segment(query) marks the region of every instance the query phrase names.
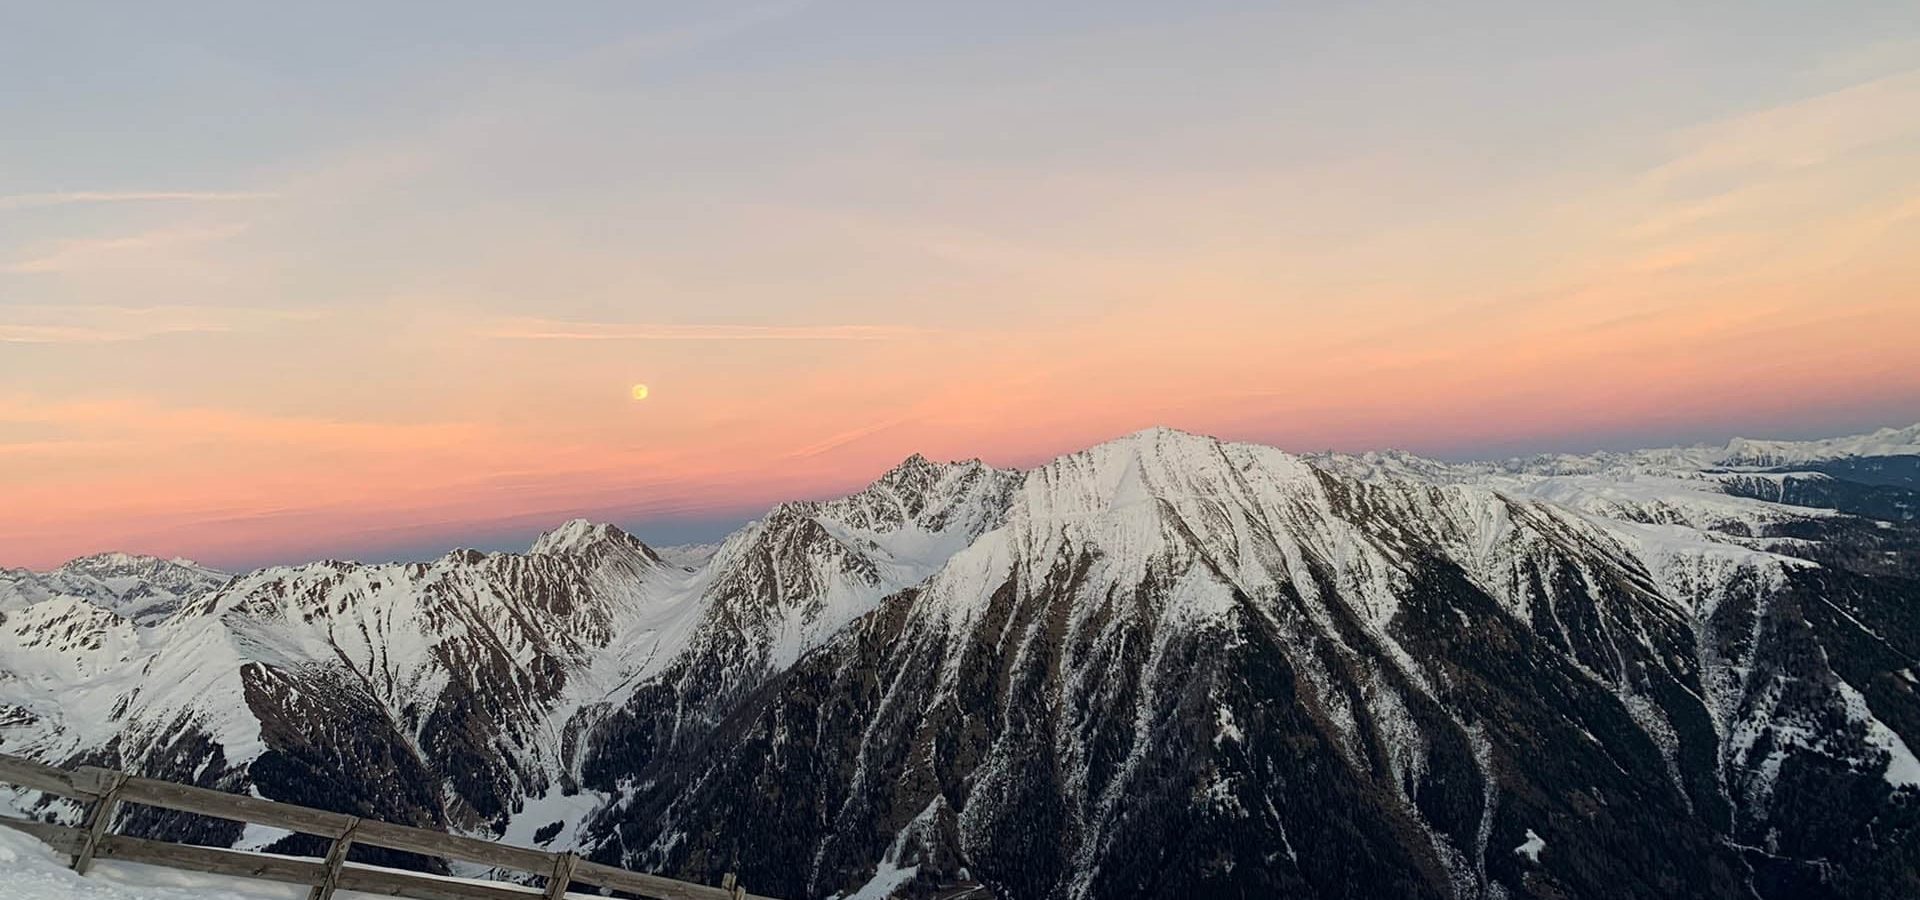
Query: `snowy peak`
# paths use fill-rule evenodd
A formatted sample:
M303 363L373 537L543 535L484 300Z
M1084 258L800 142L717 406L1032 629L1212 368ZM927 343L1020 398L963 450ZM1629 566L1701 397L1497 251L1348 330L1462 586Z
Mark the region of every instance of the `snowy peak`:
M939 476L943 468L920 453L914 453L878 478L874 484L898 490L915 491L925 491Z
M706 561L703 598L713 629L695 640L697 652L736 654L770 668L742 672L752 679L784 667L858 617L872 611L886 596L922 582L1002 520L1023 473L990 467L978 461L936 463L916 454L856 493L836 500L785 502L728 538Z
M1167 428L1156 428L1137 432L1055 460L1029 472L1022 493L1022 503L1028 514L1066 517L1102 514L1161 502L1180 507L1199 498L1233 498L1243 493L1245 473L1257 469L1284 480L1308 479L1312 474L1301 458L1270 447L1236 443Z
M616 526L576 518L542 534L534 541L529 551L530 555L567 556L597 560L609 557L618 557L651 563L660 563L660 557L643 542Z
M77 558L42 574L26 570L0 570L0 608L25 606L57 597L78 598L141 625L152 625L169 616L190 598L209 592L230 580L226 573L183 559L168 560L144 555L110 552Z
M84 577L102 580L119 579L139 579L148 583L174 587L201 587L217 585L229 576L225 573L182 558L166 559L152 556L119 552L107 552L75 558L54 569L50 574Z
M862 490L842 499L810 504L784 504L775 510L775 516L783 512L815 518L857 531L880 534L909 529L943 533L958 525L970 536L976 535L998 519L1013 488L1022 480L1022 472L992 468L977 460L937 464L916 453L888 471Z
M79 573L120 573L150 569L165 561L156 557L112 551L73 558L57 567L52 571Z

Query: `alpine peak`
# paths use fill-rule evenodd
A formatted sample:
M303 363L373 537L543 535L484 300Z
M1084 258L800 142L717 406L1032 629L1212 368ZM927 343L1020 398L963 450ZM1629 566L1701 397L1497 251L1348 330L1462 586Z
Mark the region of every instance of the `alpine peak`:
M529 548L529 554L556 556L585 556L603 552L608 548L616 548L628 553L636 553L649 561L658 561L657 555L641 541L613 524L595 523L583 518L576 518L541 534Z

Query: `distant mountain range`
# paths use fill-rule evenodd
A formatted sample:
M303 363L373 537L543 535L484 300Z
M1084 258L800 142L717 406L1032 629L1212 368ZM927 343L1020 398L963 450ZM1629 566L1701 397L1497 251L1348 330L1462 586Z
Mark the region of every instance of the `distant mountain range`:
M0 569L0 749L62 763L102 763L196 784L549 848L706 882L735 871L753 892L788 897L1920 897L1920 426L1848 438L1454 464L1398 453L1300 455L1162 429L1141 432L1022 471L912 457L849 498L782 504L714 547L652 548L613 526L569 521L520 554L457 551L428 563L319 562L230 576L184 561L104 553L44 573ZM135 810L127 829L220 844L315 853L314 842L202 818ZM0 790L0 805L57 811ZM369 861L440 866L375 851Z

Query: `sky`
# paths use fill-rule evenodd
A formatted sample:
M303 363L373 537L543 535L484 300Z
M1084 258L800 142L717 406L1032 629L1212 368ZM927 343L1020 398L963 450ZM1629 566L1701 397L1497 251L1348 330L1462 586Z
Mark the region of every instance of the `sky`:
M574 515L619 523L654 541L711 539L776 502L855 490L909 454L1026 466L1147 426L1164 425L1303 451L1395 447L1448 458L1848 433L1920 419L1920 8L1909 2L1515 4L1134 2L405 3L0 3L0 449L0 565L38 567L109 548L238 567L321 558L410 559L458 546L511 547Z

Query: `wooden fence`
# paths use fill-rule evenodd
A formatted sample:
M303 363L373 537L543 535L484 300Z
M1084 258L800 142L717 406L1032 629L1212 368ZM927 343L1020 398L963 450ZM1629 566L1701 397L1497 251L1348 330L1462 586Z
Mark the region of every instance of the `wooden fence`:
M0 753L0 782L80 801L87 808L81 826L72 827L0 815L0 824L35 836L72 857L72 868L84 875L95 859L123 860L192 871L310 885L309 900L330 900L336 889L426 900L558 900L573 882L658 900L772 900L747 894L730 874L718 888L633 872L584 860L569 852L548 852L130 775L93 766L67 770ZM325 859L298 859L111 834L110 826L121 803L145 805L326 837L332 842ZM412 873L347 865L344 858L355 843L540 875L546 879L544 891L514 885L465 883Z

